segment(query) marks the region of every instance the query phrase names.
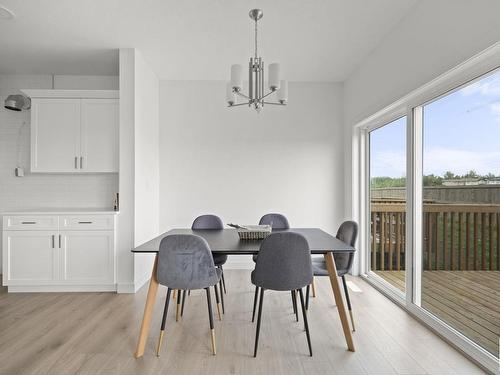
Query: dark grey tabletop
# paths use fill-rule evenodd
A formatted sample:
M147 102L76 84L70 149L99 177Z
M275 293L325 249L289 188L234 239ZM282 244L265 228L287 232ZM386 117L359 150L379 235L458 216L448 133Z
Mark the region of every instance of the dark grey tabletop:
M173 229L133 249L132 252L137 253L153 253L158 252L160 243L163 238L172 234L194 234L203 237L208 243L213 253L235 255L241 255L258 254L262 240L240 240L236 230L234 229L210 230ZM286 230L273 230L273 232L294 232L302 234L307 240L312 254L323 254L327 252L343 253L348 252L355 252L354 248L339 240L335 237L317 228L293 228Z

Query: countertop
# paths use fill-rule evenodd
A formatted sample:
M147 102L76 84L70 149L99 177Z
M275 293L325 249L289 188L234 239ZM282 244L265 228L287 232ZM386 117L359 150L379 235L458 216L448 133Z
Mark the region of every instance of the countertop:
M0 213L2 215L67 215L81 215L85 214L94 215L107 215L111 214L115 215L119 213L119 211L114 211L113 208L30 208L28 209L8 210Z

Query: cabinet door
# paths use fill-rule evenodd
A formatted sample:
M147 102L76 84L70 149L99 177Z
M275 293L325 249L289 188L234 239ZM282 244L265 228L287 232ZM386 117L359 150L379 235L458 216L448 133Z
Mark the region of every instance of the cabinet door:
M82 119L81 124L81 170L85 172L118 172L119 116L119 110L118 99L82 99L81 102Z
M78 171L78 158L80 155L80 99L39 99L35 98L32 100L31 117L31 172L74 172Z
M58 258L59 254L57 232L51 231L3 231L3 281L4 285L42 285L53 284L58 281L59 260Z
M61 276L63 284L79 284L83 285L102 284L113 284L115 279L114 252L114 232L110 231L61 231L62 241L61 249L62 251L61 255L62 259L61 264Z

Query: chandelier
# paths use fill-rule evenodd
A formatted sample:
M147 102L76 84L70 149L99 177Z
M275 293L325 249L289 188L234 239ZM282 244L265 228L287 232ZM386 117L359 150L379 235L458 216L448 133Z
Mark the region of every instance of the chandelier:
M288 82L284 80L280 80L280 65L276 63L269 64L268 71L269 74L268 83L269 92L265 93L264 71L264 62L262 58L258 57L257 42L257 23L263 16L263 11L259 9L254 9L249 12L250 17L255 23L255 50L254 57L251 57L249 63L249 76L248 96L242 92L243 88L243 69L242 65L236 64L231 66L231 81L227 84L226 99L229 107L247 105L254 108L258 113L263 108L265 104L276 105L286 105L288 97ZM265 98L276 92L277 102L266 101ZM244 102L237 103L236 96L244 99Z

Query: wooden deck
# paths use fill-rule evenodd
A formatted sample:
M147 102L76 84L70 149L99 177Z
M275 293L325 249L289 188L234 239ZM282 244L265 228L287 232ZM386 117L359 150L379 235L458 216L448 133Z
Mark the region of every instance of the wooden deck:
M483 347L496 356L499 356L500 319L500 272L496 271L423 271L422 284L422 307L431 312L451 326ZM376 273L400 290L404 291L404 271L376 271Z

